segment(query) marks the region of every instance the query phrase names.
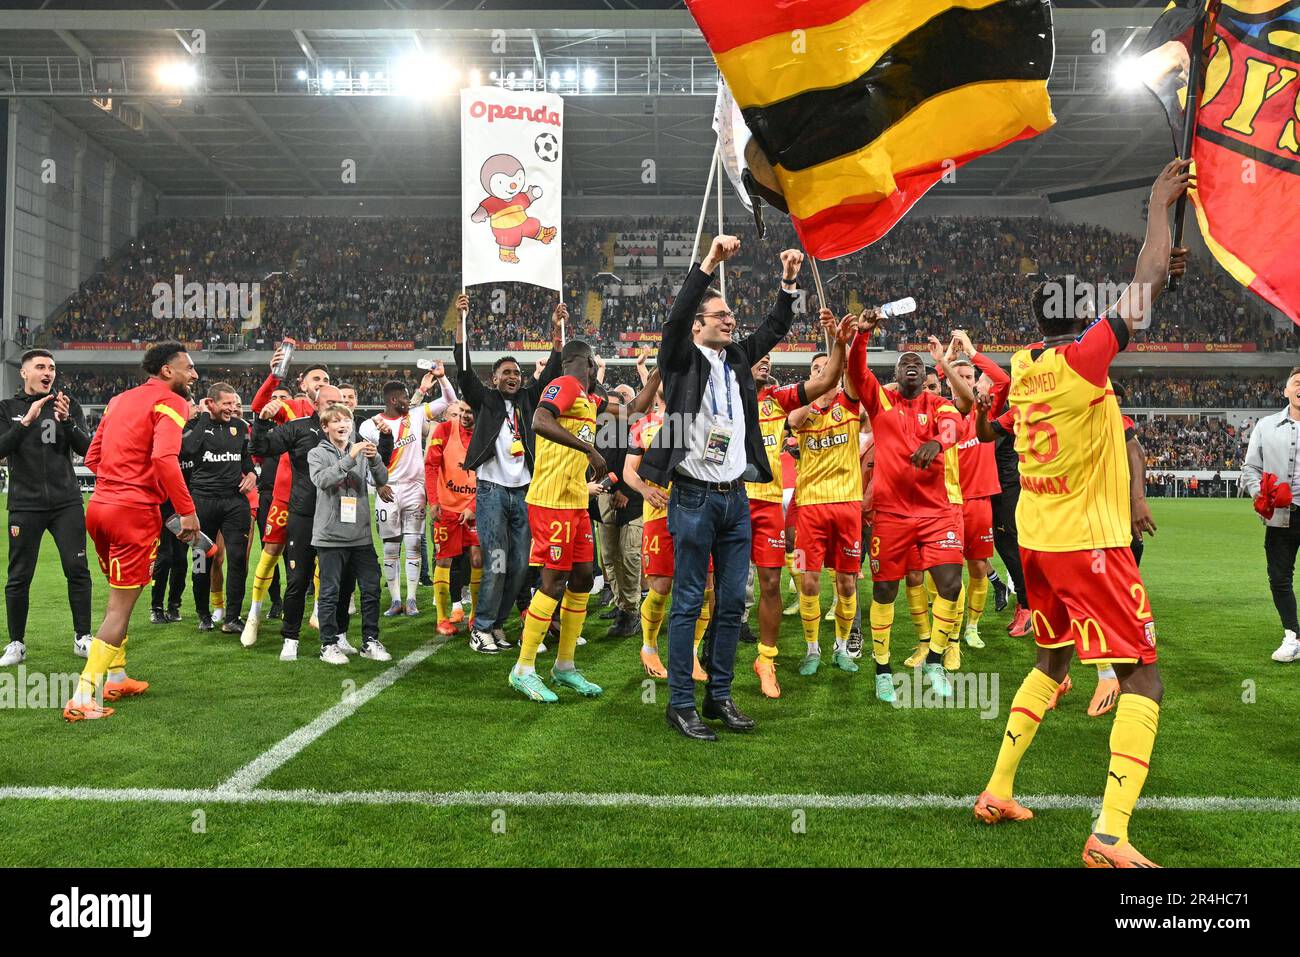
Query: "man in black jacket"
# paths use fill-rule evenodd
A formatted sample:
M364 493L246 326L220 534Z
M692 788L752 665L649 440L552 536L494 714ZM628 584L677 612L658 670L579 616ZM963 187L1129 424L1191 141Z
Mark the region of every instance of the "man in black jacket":
M316 488L311 482L307 454L320 444L322 433L319 415L328 406L342 401L341 392L334 386L321 385L316 393L314 413L309 417L296 418L276 427L274 420L279 411L278 403L272 402L263 407L254 427L251 444L251 452L264 458L289 453L292 475L286 548L284 554L288 575L284 596L284 614L281 633L284 643L280 657L282 661L296 661L307 588L314 575L316 553L311 543L316 501ZM348 654L357 653L340 631L339 648Z
M7 458L10 472L8 577L5 590L10 643L0 658L0 665L16 665L24 661L30 585L36 568L42 536L48 529L60 554L74 626L74 653L86 658L91 639L91 582L86 559L85 515L79 484L73 467L72 454L84 455L92 442L81 407L63 391L52 392L56 371L51 353L40 349L26 352L21 361L22 390L0 404L0 458Z
M730 730L749 731L755 723L739 711L731 697L731 682L744 605L751 541L750 511L744 483L772 481L761 431L753 365L789 334L802 252L792 249L781 252L781 288L771 312L753 334L738 342L732 340L737 320L720 294L708 287L715 267L735 255L741 242L732 236L717 236L703 262L690 271L665 322L658 362L665 389L666 421L643 458L641 476L665 487L671 483L667 522L674 542L675 576L669 626L669 726L694 740L717 740L697 713L693 677L695 624L701 612L710 557L715 561L715 608L703 717L721 719Z
M472 368L459 323L455 329L459 393L475 414L475 429L466 456L465 469L476 471L476 523L484 561L482 580L471 635L471 648L488 653L512 647L502 628L521 586L532 547L525 498L532 475L535 440L531 421L544 387L561 374L561 322L567 319L567 307L561 303L555 308L552 318L553 349L541 377L524 385L519 363L512 357L501 358L493 365L492 388L486 388ZM456 300L459 311L468 312L468 297L463 294Z
M222 625L222 633L240 634L245 626L240 616L247 575L247 542L252 518L247 495L256 484L247 423L235 414L240 400L235 390L227 383L217 382L210 386L203 409L186 424L182 439L181 458L196 505L201 529L214 542L219 534L224 539L229 566L225 575L227 616ZM209 561L196 563L192 581L200 631L212 631L214 626L209 606L212 569Z

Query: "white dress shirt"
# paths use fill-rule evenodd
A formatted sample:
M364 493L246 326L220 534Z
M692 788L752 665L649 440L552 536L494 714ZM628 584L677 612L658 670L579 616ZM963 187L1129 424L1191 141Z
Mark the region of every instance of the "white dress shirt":
M747 463L745 448L746 429L743 402L735 370L726 363L725 351L708 348L695 344L709 363L710 371L700 409L689 431L687 455L677 468L697 480L710 483L736 481L744 474ZM709 433L715 423L731 427L732 436L722 465L706 462L704 456Z
M508 488L516 488L530 484L531 478L525 455L514 455L510 449L516 436L511 424L517 413L513 401L505 399L506 417L496 438L495 449L495 456L484 461L476 471L477 478Z

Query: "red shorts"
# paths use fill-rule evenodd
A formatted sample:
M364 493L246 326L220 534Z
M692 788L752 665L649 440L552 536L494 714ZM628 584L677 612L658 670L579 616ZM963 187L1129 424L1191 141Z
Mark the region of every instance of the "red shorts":
M577 563L591 563L594 559L594 542L589 512L585 509L557 509L534 505L528 505L532 543L530 564L557 570L569 571Z
M991 499L987 497L969 499L962 505L964 558L968 560L990 559L994 553L994 541L992 529L992 510Z
M800 505L797 518L796 545L802 553L804 571L820 572L828 559L836 572L856 574L861 568L862 542L860 537L861 521L861 506L859 502Z
M1122 547L1064 552L1044 552L1020 548L1036 644L1044 649L1074 645L1079 659L1094 664L1156 662L1156 630L1146 590L1130 547Z
M785 566L786 556L785 521L781 503L751 500L750 504L752 533L751 560L756 567L779 568Z
M873 581L899 581L910 571L927 570L940 565L961 563L963 554L961 514L957 505L948 514L929 517L908 516L876 511L869 553Z
M646 576L672 577L675 569L673 539L668 529L667 516L644 523L642 549L643 571Z
M437 521L432 524L432 539L436 549L436 559L456 558L462 554L466 547L479 547L479 541L475 527L462 522L459 513L442 510Z
M289 517L288 503L277 499L273 499L268 509L266 521L263 531L262 541L263 545L272 544L284 544L287 539L287 524Z
M92 498L86 509L86 529L93 542L99 564L111 587L129 589L151 584L153 568L163 524L159 507L104 504Z

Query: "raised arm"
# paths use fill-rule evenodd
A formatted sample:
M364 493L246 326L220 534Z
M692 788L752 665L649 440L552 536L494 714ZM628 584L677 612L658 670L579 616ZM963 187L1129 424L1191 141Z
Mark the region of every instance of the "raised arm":
M685 279L663 326L658 365L668 373L683 373L690 369L691 351L694 347L693 330L696 315L718 264L730 260L740 249L740 240L734 236L720 235L714 237L709 252L699 266L693 266Z
M646 413L652 408L660 383L660 372L657 366L643 382L643 387L628 405L626 410L629 415L638 415Z
M846 345L855 336L855 317L850 314L838 322L829 309L823 308L820 312L820 322L832 344L827 363L818 375L810 378L803 383L804 394L808 403L814 402L837 387L844 372L847 354ZM801 419L807 415L806 411Z
M461 395L476 413L481 409L486 390L482 382L473 370L469 354L468 345L464 340L461 324L457 322L455 326L453 355L458 371L458 383ZM468 296L463 293L457 297L456 304L458 311L467 313L469 306Z
M749 336L744 339L740 344L746 355L746 364L752 365L769 352L788 335L794 317L793 304L797 288L796 280L805 255L799 249L786 249L780 255L782 277L780 289L766 320Z
M1186 268L1187 249L1172 250L1168 211L1186 191L1190 182L1190 160L1175 159L1165 166L1152 187L1145 240L1138 257L1133 280L1120 296L1112 313L1126 324L1130 333L1137 328L1145 328L1149 323L1151 306L1162 292L1170 275L1182 275Z

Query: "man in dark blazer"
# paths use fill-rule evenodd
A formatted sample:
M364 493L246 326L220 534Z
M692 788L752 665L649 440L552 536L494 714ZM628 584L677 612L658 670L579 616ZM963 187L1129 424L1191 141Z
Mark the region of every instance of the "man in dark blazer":
M703 262L690 270L664 323L658 362L665 388L665 422L643 459L641 477L671 487L667 521L674 544L675 571L669 627L668 726L695 740L717 740L697 711L692 677L694 628L702 607L710 556L714 563L716 606L703 717L722 720L728 729L748 732L755 724L737 708L730 695L734 661L743 615L751 542L750 512L744 482L772 480L759 424L756 385L750 368L789 334L803 253L795 249L781 252L780 292L768 317L749 337L735 342L736 318L721 295L709 285L716 265L733 257L741 247L737 237L717 236Z
M523 582L531 549L531 537L525 500L534 467L533 415L544 388L561 373L561 323L567 320L567 307L561 302L551 315L553 348L541 377L525 383L518 361L510 356L500 358L493 364L491 389L484 385L472 367L460 323L455 330L459 393L475 413L475 427L463 468L476 472L476 525L484 560L483 575L470 635L471 649L489 655L513 647L502 628ZM458 311L468 313L469 299L463 294L457 300Z

